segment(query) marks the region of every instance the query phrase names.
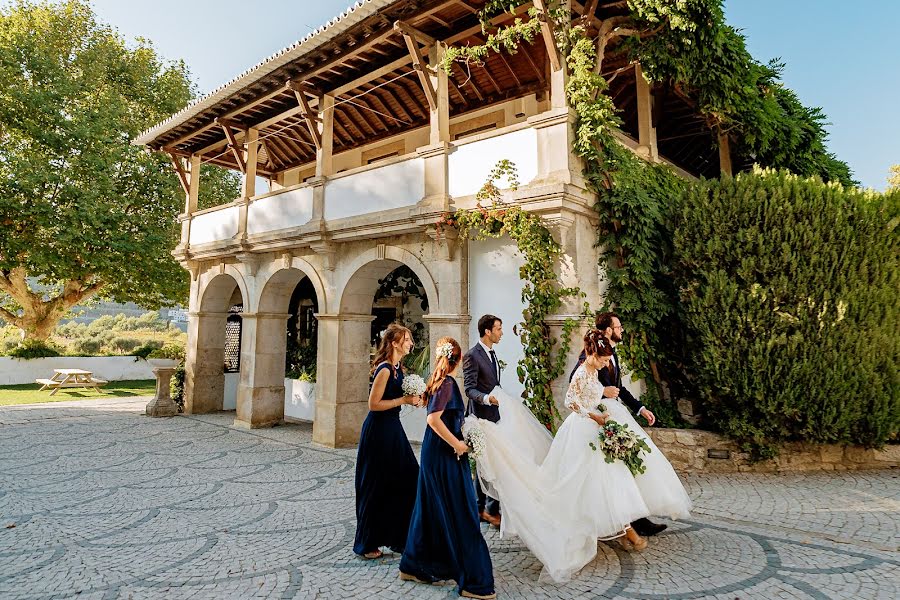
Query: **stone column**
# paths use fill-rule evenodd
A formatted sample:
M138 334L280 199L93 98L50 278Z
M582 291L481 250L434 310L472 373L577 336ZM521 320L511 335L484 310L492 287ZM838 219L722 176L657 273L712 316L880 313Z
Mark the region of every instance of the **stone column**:
M189 317L185 367L185 414L202 414L222 410L224 394L224 353L226 320L228 313L222 312L191 312Z
M156 393L153 400L146 405L145 410L145 414L152 417L169 417L177 415L177 406L171 397L170 388L171 379L177 367L177 363L176 366L166 367L155 367L152 369L156 377Z
M318 313L318 341L316 409L312 441L330 447L347 447L358 443L360 430L368 410L371 323L375 318L369 314L332 314Z
M639 144L637 151L638 155L653 162L659 161L656 129L653 125L652 113L653 105L653 100L648 82L644 76L640 64L635 65L636 89L638 116Z
M285 392L284 385L286 340L286 322L290 315L286 313L257 313L242 313L242 334L240 380L238 385L236 415L233 426L247 429L270 427L283 421Z

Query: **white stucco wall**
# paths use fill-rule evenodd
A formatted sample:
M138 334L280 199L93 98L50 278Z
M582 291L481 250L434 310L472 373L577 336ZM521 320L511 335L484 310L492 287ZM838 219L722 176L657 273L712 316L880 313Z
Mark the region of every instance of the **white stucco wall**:
M95 377L111 381L155 379L151 366L144 360L129 356L117 356L113 357L54 357L31 359L26 360L0 356L0 385L10 385L34 383L35 379L52 377L55 369L80 369L91 371Z
M313 197L313 191L311 187L303 187L263 198L252 202L248 208L248 220L247 227L248 235L252 235L299 226L307 223L312 219Z
M238 233L239 208L235 206L230 207L201 214L193 217L191 221L190 234L190 244L199 244L230 239Z
M413 205L422 200L424 193L424 159L415 158L335 178L326 184L324 216L326 220L337 219Z
M401 409L400 419L408 439L412 441L421 443L423 441L426 425L426 411L424 408L418 409L408 405L404 405Z
M461 144L449 155L449 189L450 195L457 198L474 194L480 190L498 161L506 158L516 165L520 185L525 185L535 178L538 172L537 135L534 129L527 128L521 130L469 143ZM502 181L497 184L502 189L509 186Z
M513 326L523 320L522 313L525 307L521 300L522 282L519 277L519 269L525 262L511 238L501 238L469 242L468 267L468 288L470 312L472 317L469 334L473 345L478 340L477 325L478 319L485 314L492 314L502 319L504 335L496 349L497 357L506 363L506 368L501 374L501 386L514 397L520 395L525 388L518 381L516 370L519 360L524 357L524 351L519 339L513 332Z
M284 379L285 393L284 416L288 418L310 422L314 422L315 414L315 384L303 381L288 379Z

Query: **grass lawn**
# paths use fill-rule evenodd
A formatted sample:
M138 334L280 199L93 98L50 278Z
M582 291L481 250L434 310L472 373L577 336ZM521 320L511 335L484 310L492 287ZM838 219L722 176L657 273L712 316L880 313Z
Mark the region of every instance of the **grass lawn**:
M126 381L113 381L108 383L98 392L91 389L71 388L60 389L55 395L50 396L50 390L39 391L40 384L32 384L0 386L0 406L91 399L142 396L153 396L155 392L155 380L130 380Z

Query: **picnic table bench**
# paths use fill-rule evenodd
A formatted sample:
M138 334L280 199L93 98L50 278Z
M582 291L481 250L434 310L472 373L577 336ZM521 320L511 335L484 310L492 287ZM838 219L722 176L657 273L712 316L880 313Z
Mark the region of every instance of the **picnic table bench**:
M49 379L43 378L36 379L35 382L43 385L38 391L51 388L50 397L62 388L93 388L99 392L99 386L109 383L107 381L93 376L92 372L80 369L54 369L54 373Z

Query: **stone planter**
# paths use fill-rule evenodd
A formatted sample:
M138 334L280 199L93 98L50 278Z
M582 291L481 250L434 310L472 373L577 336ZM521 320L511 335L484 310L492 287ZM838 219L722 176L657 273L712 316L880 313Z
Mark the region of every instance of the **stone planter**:
M180 361L172 359L152 358L147 360L153 367L153 372L156 377L156 393L153 399L147 405L145 409L145 414L152 417L168 417L175 416L179 410L171 397L170 390L170 381Z
M285 398L284 413L286 418L311 422L314 422L315 416L316 384L312 382L301 380L285 379L284 387L285 389Z

